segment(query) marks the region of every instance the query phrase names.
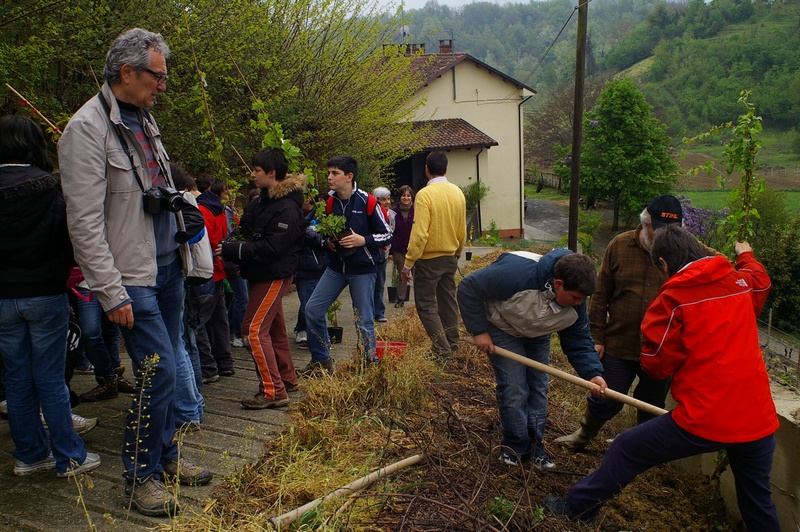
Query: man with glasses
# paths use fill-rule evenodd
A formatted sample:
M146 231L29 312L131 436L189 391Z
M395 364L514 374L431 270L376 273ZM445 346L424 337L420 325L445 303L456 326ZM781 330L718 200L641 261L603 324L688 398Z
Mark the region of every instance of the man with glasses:
M143 393L137 393L128 416L122 452L126 502L143 514L154 516L174 514L178 504L163 484L164 477L177 477L182 484L197 485L211 481L212 473L180 457L174 438L175 426L173 407L176 373L175 355L179 349L182 306L184 300L181 252L187 252L185 238L180 238L179 229L184 230L184 219L169 201L173 187L168 160L156 122L148 110L166 88L169 48L161 35L136 28L119 35L107 53L104 70L105 82L99 94L90 99L71 119L59 143L59 160L68 214L68 224L77 261L93 293L112 322L119 324Z

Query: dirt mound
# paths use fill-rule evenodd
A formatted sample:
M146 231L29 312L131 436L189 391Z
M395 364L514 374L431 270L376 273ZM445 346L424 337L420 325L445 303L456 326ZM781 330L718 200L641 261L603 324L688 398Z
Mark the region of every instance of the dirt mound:
M740 174L728 175L723 165L715 162L713 171L710 176L705 170L700 170L697 175L689 176L685 175L689 170L701 167L708 162L715 159L704 154L688 154L680 163L683 176L679 182L678 189L691 190L713 190L718 189L718 178L722 177L728 184L726 188L734 187L739 184ZM780 190L796 190L800 188L800 171L798 166L790 167L781 167L773 166L759 168L756 175L765 179L767 186Z

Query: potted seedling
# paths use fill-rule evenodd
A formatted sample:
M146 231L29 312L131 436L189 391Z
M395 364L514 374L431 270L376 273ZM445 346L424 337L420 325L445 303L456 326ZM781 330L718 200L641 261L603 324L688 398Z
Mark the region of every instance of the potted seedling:
M321 236L329 239L336 246L336 251L340 258L344 259L352 255L356 252L356 248L344 248L339 245L338 241L351 233L350 229L346 228L346 217L339 215L327 214L325 201L317 203L317 219L316 230Z
M341 301L337 299L328 307L326 314L328 325L327 329L331 343L342 343L343 328L338 325L338 312L342 307Z
M474 228L474 227L470 226L469 237L467 241L467 249L465 253L465 258L467 261L471 261L473 253L471 248L472 244Z

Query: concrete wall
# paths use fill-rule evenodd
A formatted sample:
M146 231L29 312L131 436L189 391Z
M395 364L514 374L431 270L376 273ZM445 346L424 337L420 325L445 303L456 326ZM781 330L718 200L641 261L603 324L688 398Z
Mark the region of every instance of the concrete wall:
M505 235L522 236L524 223L521 154L520 103L528 93L470 61L466 59L440 78L434 80L415 95L415 102L425 97L426 105L420 108L414 120L430 120L450 118L462 118L500 144L480 153L480 180L490 187L489 195L481 204L482 229L487 230L492 219ZM448 179L462 187L477 179L476 158L479 149L458 150L448 153L449 162Z
M783 386L772 383L773 396L780 421L780 426L776 435L777 441L771 476L772 499L776 506L782 531L800 530L800 459L800 427L797 420L800 415L800 396ZM721 476L720 488L730 517L740 520L732 472L729 467ZM677 464L688 471L711 475L716 467L716 452L680 460Z

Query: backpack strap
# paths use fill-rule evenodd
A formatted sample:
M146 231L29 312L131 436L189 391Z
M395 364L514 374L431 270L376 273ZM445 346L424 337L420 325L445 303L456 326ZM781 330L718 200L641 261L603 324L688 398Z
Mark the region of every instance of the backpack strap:
M375 209L377 205L377 199L372 194L368 194L367 209L367 213L370 217ZM329 196L326 203L326 214L329 215L332 213L333 205L333 196Z

